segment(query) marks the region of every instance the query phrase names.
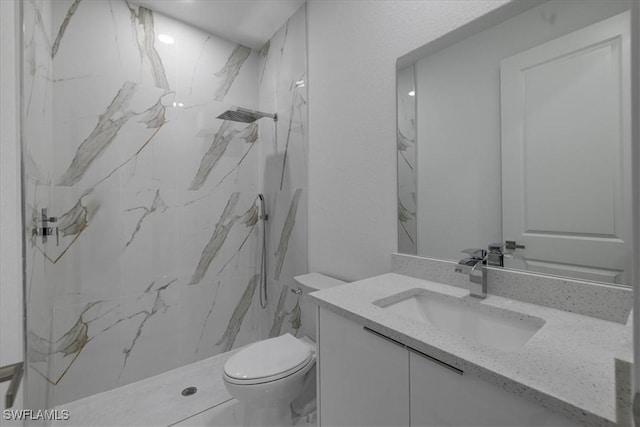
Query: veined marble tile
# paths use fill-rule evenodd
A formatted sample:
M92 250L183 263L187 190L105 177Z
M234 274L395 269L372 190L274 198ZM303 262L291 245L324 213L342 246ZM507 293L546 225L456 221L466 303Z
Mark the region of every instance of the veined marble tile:
M229 344L228 339L233 338L233 348L256 341L259 337L257 328L258 324L258 318L263 317L257 304L252 303L257 300L254 286L258 287L258 282L247 279L245 274L255 269L251 268L242 268L228 274L224 274L213 286L188 286L181 291L181 302L190 308L188 313L184 311L180 322L182 359L186 363L204 358L209 354L222 352L222 347ZM221 338L225 341L220 342Z
M165 89L169 89L169 84L165 72L164 65L160 56L155 47L156 37L154 26L154 13L150 10L142 6L132 7L127 2L131 15L131 20L141 58L147 60L153 80L156 86Z
M117 304L109 301L94 301L81 306L67 307L63 310L53 309L51 336L40 336L30 331L28 337L29 357L34 374L39 375L52 385L57 386L64 380L89 343L101 334L106 332L120 321Z
M299 328L299 299L288 290L295 274L306 273L306 88L295 84L305 73L305 8L295 14L260 54L123 0L99 1L66 0L53 2L36 0L25 3L24 65L25 129L27 224L32 224L42 208L58 218L58 239L51 235L45 244L37 236L27 240L29 396L27 400L36 407L61 404L113 388L258 340L262 328L269 328L282 289L282 318L275 319L280 332ZM260 309L257 302L260 220L255 199L258 193L267 193L270 218L268 254L270 303L268 314ZM268 112L283 105L276 142L274 122L265 120L248 125L218 121L215 117L233 104L258 110L258 94L267 91ZM261 189L260 163L267 157L274 161ZM156 39L159 33L171 34L176 43L166 46ZM102 417L107 425L122 421L114 415ZM279 263L279 281L272 279L277 258Z
M58 228L61 235L65 237L72 235L77 235L83 231L88 224L88 212L86 206L82 205L82 201L80 199L71 209L60 216L58 220L59 222Z
M219 101L223 101L235 79L238 75L242 66L251 53L251 49L245 46L237 45L232 52L223 68L214 74L222 79L222 80L215 94L215 100Z
M262 84L264 76L264 72L266 68L266 64L267 64L270 52L271 42L272 41L268 40L259 51L260 61L260 69L259 74L260 72L259 82L260 86Z
M288 248L289 240L293 231L295 224L297 211L302 189L298 188L295 192L291 201L291 204L282 229L278 246L276 252L276 263L274 275L274 280L279 280L282 268Z
M137 209L142 210L142 214L138 221L132 234L130 239L127 241L126 246L129 246L142 226L143 223L146 218L158 210L162 212L166 211L168 207L160 195L160 190L158 189L155 194L153 201L149 207L142 206L140 207L127 209L127 211L131 211Z
M196 190L200 189L213 169L225 153L229 144L235 137L243 139L248 143L253 144L257 138L257 125L252 123L241 130L235 129L233 122L227 121L222 121L220 127L213 140L209 149L202 159L197 172L189 188L191 190ZM243 159L242 157L236 166L239 166Z
M263 330L263 336L274 336L287 332L296 333L300 326L299 307L296 296L288 290L295 285L293 277L307 272L307 214L306 210L307 142L307 96L306 65L304 59L306 55L306 7L302 6L260 51L260 110L271 111L278 109L279 120L276 125L278 129L275 133L272 123L262 122L259 129L263 160L265 164L264 189L268 210L270 214L268 261L269 269L268 286L269 296L269 322Z
M69 8L62 23L59 28L54 42L51 48L51 57L54 58L58 50L63 37L69 23L72 17L81 1L82 0L75 0Z
M260 279L260 275L256 273L250 280L242 296L238 302L230 319L226 329L221 339L216 344L217 346L221 346L223 351L228 351L232 348L245 316L249 308L252 303L256 288L258 286Z
M128 341L118 354L112 354L112 358L117 358L120 363L120 370L118 374L118 384L125 384L158 374L164 371L180 366L179 350L173 340L167 340L167 336L176 336L179 332L179 323L182 310L179 289L180 284L177 278L151 282L145 292L139 295L132 295L122 299L121 306L124 313L143 313L136 316L136 323L131 323L123 334ZM149 362L158 354L162 354L162 360L153 363Z
M229 199L221 216L215 227L214 231L209 241L203 250L197 267L193 274L189 284L194 285L200 283L211 263L222 247L231 228L237 219L233 214L239 199L240 193L234 192Z
M280 290L280 293L274 316L273 321L271 328L269 332L269 338L274 337L281 335L281 331L284 320L288 314L285 310L285 304L288 294L289 289L287 285L283 285Z

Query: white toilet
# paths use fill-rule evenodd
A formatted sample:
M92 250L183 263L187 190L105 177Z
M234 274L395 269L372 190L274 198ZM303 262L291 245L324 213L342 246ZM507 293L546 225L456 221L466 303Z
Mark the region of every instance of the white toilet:
M299 396L307 384L315 379L315 346L316 306L305 301L305 296L311 292L343 284L346 282L316 273L311 273L295 277L296 282L301 292L302 299L301 303L302 323L300 332L301 338L296 338L288 333L281 336L260 341L249 345L229 358L225 364L223 377L225 386L228 392L245 406L245 415L244 426L283 426L292 425L291 403Z

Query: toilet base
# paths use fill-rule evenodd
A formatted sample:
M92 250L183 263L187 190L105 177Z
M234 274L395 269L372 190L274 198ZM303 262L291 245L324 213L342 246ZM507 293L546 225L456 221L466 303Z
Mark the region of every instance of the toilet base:
M243 424L246 427L266 427L293 426L293 420L290 406L290 402L283 401L285 402L272 403L271 405L261 405L253 403L242 403L243 413L244 411Z

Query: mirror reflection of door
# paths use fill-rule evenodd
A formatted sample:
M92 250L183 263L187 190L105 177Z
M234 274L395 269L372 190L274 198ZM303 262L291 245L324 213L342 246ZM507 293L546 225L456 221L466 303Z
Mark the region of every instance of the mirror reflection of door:
M630 82L629 13L626 12L504 59L501 64L501 122L502 158L503 240L514 240L526 248L514 250L512 257L505 257L505 267L514 268L611 283L629 283L631 260L631 229Z

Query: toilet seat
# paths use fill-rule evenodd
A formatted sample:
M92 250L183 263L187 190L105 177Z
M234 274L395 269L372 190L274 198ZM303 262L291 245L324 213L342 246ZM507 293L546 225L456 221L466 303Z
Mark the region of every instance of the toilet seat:
M293 374L299 371L314 361L310 347L288 333L279 337L269 339L252 344L237 353L228 359L224 366L224 379L232 384L244 385L259 384L278 380Z

